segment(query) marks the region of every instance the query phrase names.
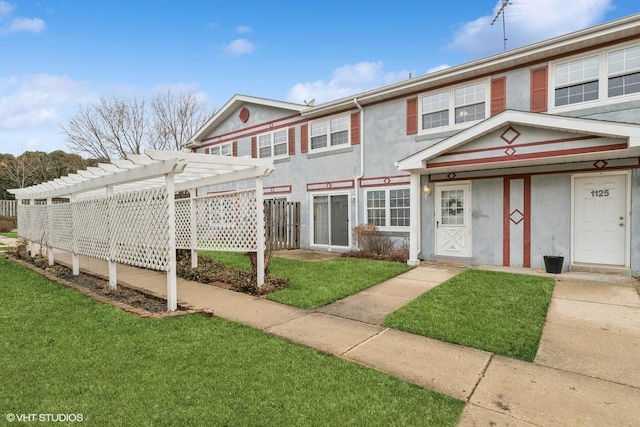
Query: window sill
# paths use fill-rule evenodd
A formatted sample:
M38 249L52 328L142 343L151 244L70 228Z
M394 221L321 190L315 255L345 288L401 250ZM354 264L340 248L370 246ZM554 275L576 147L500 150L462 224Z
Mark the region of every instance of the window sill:
M340 146L340 147L318 150L309 150L307 157L312 158L321 157L344 153L353 152L353 147L350 145L344 147Z

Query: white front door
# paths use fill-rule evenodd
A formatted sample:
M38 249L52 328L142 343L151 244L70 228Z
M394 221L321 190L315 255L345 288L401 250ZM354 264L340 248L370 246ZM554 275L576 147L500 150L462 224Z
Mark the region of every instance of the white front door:
M627 209L628 191L627 187L628 179L628 173L618 174L602 174L594 175L574 175L574 215L573 232L574 238L573 247L574 253L573 262L624 266L626 262L626 248L628 220Z
M442 256L471 257L471 192L469 183L462 184L448 185L437 185L435 193L436 247L436 255Z

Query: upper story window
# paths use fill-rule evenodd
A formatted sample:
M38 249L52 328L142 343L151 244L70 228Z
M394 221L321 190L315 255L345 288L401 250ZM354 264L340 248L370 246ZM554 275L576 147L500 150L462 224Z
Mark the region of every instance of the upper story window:
M382 229L398 229L410 227L410 210L409 206L410 194L409 188L394 188L392 189L379 189L367 191L367 223L373 224Z
M560 106L593 100L597 100L598 96L599 56L595 56L559 64L555 68L555 106Z
M327 149L338 146L344 145L349 143L349 116L345 115L322 121L314 122L310 124L310 146L311 150L318 150Z
M549 99L555 107L563 107L587 102L614 103L618 98L640 93L640 45L635 45L588 55L567 61L552 64L553 70L551 74L553 80Z
M421 129L424 131L439 128L443 128L481 120L487 116L487 98L486 82L482 82L474 84L458 87L447 90L426 95L421 97L420 107L421 109Z
M618 50L610 52L608 56L608 96L612 97L630 94L640 92L640 46L634 46L632 47Z
M232 156L233 154L233 147L231 142L228 143L220 144L209 147L209 152L211 155L215 155Z
M288 155L288 133L286 129L259 135L258 138L258 158L280 157Z

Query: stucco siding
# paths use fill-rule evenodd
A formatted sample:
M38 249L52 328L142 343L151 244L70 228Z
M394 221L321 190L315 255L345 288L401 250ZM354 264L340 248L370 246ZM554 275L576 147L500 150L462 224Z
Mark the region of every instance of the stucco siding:
M479 264L502 265L503 208L503 179L484 179L472 181L472 255L474 263Z

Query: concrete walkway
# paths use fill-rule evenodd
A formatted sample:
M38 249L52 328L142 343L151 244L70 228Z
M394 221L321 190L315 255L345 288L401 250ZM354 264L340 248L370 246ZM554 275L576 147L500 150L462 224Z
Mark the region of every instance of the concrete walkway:
M178 279L178 299L190 305L212 310L216 316L240 322L291 341L359 363L467 402L458 426L640 426L640 301L636 279L600 275L568 273L556 276L557 280L537 357L534 363L528 363L383 327L382 323L386 315L461 271L452 267L421 265L413 270L352 296L315 310L304 310L203 284ZM164 274L118 265L118 280L158 295L166 295L166 280ZM108 268L105 262L81 258L81 270L105 276ZM56 261L70 265L70 255L56 252ZM516 271L534 273L530 270Z

